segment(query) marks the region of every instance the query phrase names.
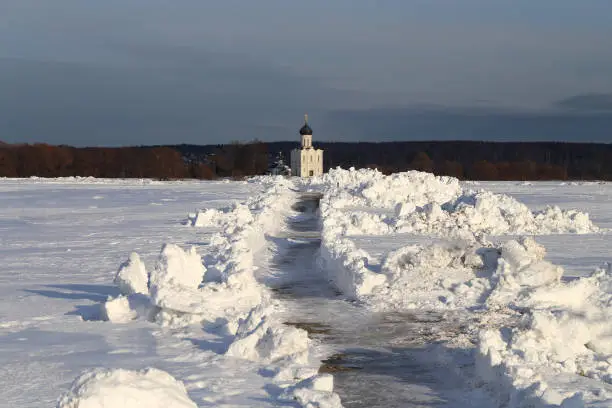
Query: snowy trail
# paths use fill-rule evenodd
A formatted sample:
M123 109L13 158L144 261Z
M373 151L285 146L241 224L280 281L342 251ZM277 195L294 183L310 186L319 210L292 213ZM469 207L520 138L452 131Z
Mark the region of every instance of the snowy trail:
M317 217L318 199L316 195L300 196L285 221L286 225L279 237L268 237L273 246L267 269L261 267L260 278L273 288L282 305L284 321L304 328L332 354L324 363L319 371L333 373L335 382L334 391L338 393L345 407L420 407L493 406L492 402L469 381L473 367L472 350L447 348L435 342L441 332L445 335L464 328L455 316L432 313L406 314L390 313L375 313L360 305L347 300L327 282L315 262L320 242Z
M317 370L333 374L335 388L345 406L450 406L557 406L566 398L571 406L603 407L612 405L609 319L612 289L612 268L602 269L596 278L575 281L610 259L611 233L610 184L485 183L481 186L520 197L535 210L544 208L549 202L590 212L597 227L609 230L606 235L591 229L579 237L572 231L587 218L570 210L534 217L531 211L499 196L481 195L484 209L464 201L465 214L445 207L441 224L422 210L404 214L405 204L437 201L430 193L441 192L440 203L456 185L438 185L423 173L386 177L360 172L338 173L349 182L306 185L284 179L257 179L246 182L161 182L125 180L3 180L0 184L0 379L0 406L30 407L51 406L79 374L93 368L135 370L153 366L183 382L190 397L199 407L307 406L312 397L296 402L293 386L314 376ZM392 280L394 291L375 292L376 299L351 292L368 269L377 275L389 255L408 245L426 247L447 237L462 221L479 219L478 231L502 223L493 245L505 245L513 233L536 234L536 241L546 247L547 257L522 269L500 270L501 276L522 280L526 295L518 300L512 287L502 286L493 308L447 307L434 314L429 304L440 304L439 285L422 285L420 270L407 270L404 281ZM118 267L132 251L137 251L149 271L156 269L164 243L175 244L188 252L193 245L207 268L207 286L241 271L247 285L222 297L190 288L176 292L176 301L192 299L196 309L152 322L144 315L117 321L100 321L100 308L121 291L112 283ZM258 347L244 347L245 354L228 352L230 346L244 339L235 333L249 311L273 333L265 338L252 331ZM295 351L283 339L305 338L305 334L285 324L305 328L315 341L294 343L307 352L303 361L288 355L266 356L268 339L285 353ZM422 272L468 283L464 268L442 268L425 253ZM554 282L541 286L532 280L556 271L546 260L563 267L569 285ZM231 305L248 293L261 295L262 302L222 314L219 305ZM299 198L299 188L326 191L319 220L314 195ZM384 230L385 221L414 221L419 231ZM328 376L319 376L327 381L323 391L297 387L306 396L335 397ZM501 210L518 208L529 229L524 229ZM508 304L530 312L520 328ZM192 211L200 209L203 225L191 225ZM509 252L505 262L528 260L524 255ZM469 279L495 286L500 283L479 275ZM418 298L421 313L406 302L389 301ZM548 296L553 306L538 301L537 294ZM343 296L326 279L342 287ZM321 270L318 261L333 267ZM227 320L210 318L209 311ZM395 200L402 201L397 215Z

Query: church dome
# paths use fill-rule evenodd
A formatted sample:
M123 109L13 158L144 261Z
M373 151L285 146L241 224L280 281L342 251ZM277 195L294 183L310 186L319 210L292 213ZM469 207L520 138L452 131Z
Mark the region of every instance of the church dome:
M312 130L308 124L306 122L299 131L300 135L312 135Z
M309 116L305 115L305 122L304 124L299 131L300 135L312 135L312 130L308 124L307 119L308 121L308 117Z

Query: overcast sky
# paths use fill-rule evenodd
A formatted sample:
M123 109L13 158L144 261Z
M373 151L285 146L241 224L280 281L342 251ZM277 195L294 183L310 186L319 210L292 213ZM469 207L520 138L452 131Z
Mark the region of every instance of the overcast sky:
M612 141L612 2L608 0L314 0L304 1L282 0L164 0L1 0L0 5L0 139L9 142L43 142L82 145L105 145L185 143L220 143L232 140L290 140L297 137L303 113L309 112L316 140L402 140L447 139Z

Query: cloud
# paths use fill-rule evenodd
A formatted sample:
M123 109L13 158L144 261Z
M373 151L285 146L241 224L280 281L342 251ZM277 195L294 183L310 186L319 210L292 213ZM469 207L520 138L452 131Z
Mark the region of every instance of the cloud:
M235 139L291 140L305 110L310 113L316 134L324 139L355 140L430 138L551 138L603 140L609 103L606 95L582 94L586 90L611 92L612 53L607 52L612 31L612 2L560 0L501 2L487 0L374 2L363 0L288 2L280 0L207 2L188 0L178 3L161 0L108 0L103 2L7 0L0 2L0 140L104 145L177 142L217 143ZM555 104L559 112L542 114L473 109L471 105L506 106L541 109L567 95L578 95ZM459 109L392 108L422 102L466 107Z
M517 111L481 108L447 108L430 106L426 107L392 108L364 110L345 110L330 112L323 124L327 139L339 141L347 140L362 141L423 140L476 140L499 141L554 141L597 142L612 143L612 112L578 114L565 112L541 111Z
M151 64L157 68L99 67L82 64L10 59L0 59L0 134L3 140L10 142L32 142L39 141L79 145L107 145L177 143L181 142L206 144L258 138L264 140L290 139L295 136L304 112L309 111L317 118L327 109L345 105L353 95L324 87L316 79L294 76L288 72L224 56L183 53L177 51L172 56L172 64Z
M581 112L608 112L612 113L612 94L605 94L591 93L589 94L583 94L570 97L557 102L555 105L560 108Z

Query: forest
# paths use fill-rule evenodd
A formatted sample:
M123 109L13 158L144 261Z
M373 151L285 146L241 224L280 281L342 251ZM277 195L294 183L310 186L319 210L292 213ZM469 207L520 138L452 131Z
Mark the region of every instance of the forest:
M386 174L413 169L473 180L612 180L612 145L606 144L538 142L528 143L449 141L424 142L338 143L328 142L318 143L316 147L324 149L325 170L336 167L377 168ZM287 163L291 149L297 147L296 142L263 142L255 140L243 143L235 142L223 145L186 145L121 147L113 148L93 147L81 148L43 144L0 144L0 177L65 177L70 176L118 178L151 178L168 180L189 178L210 179L221 177L239 178L267 173L278 157L283 157Z

